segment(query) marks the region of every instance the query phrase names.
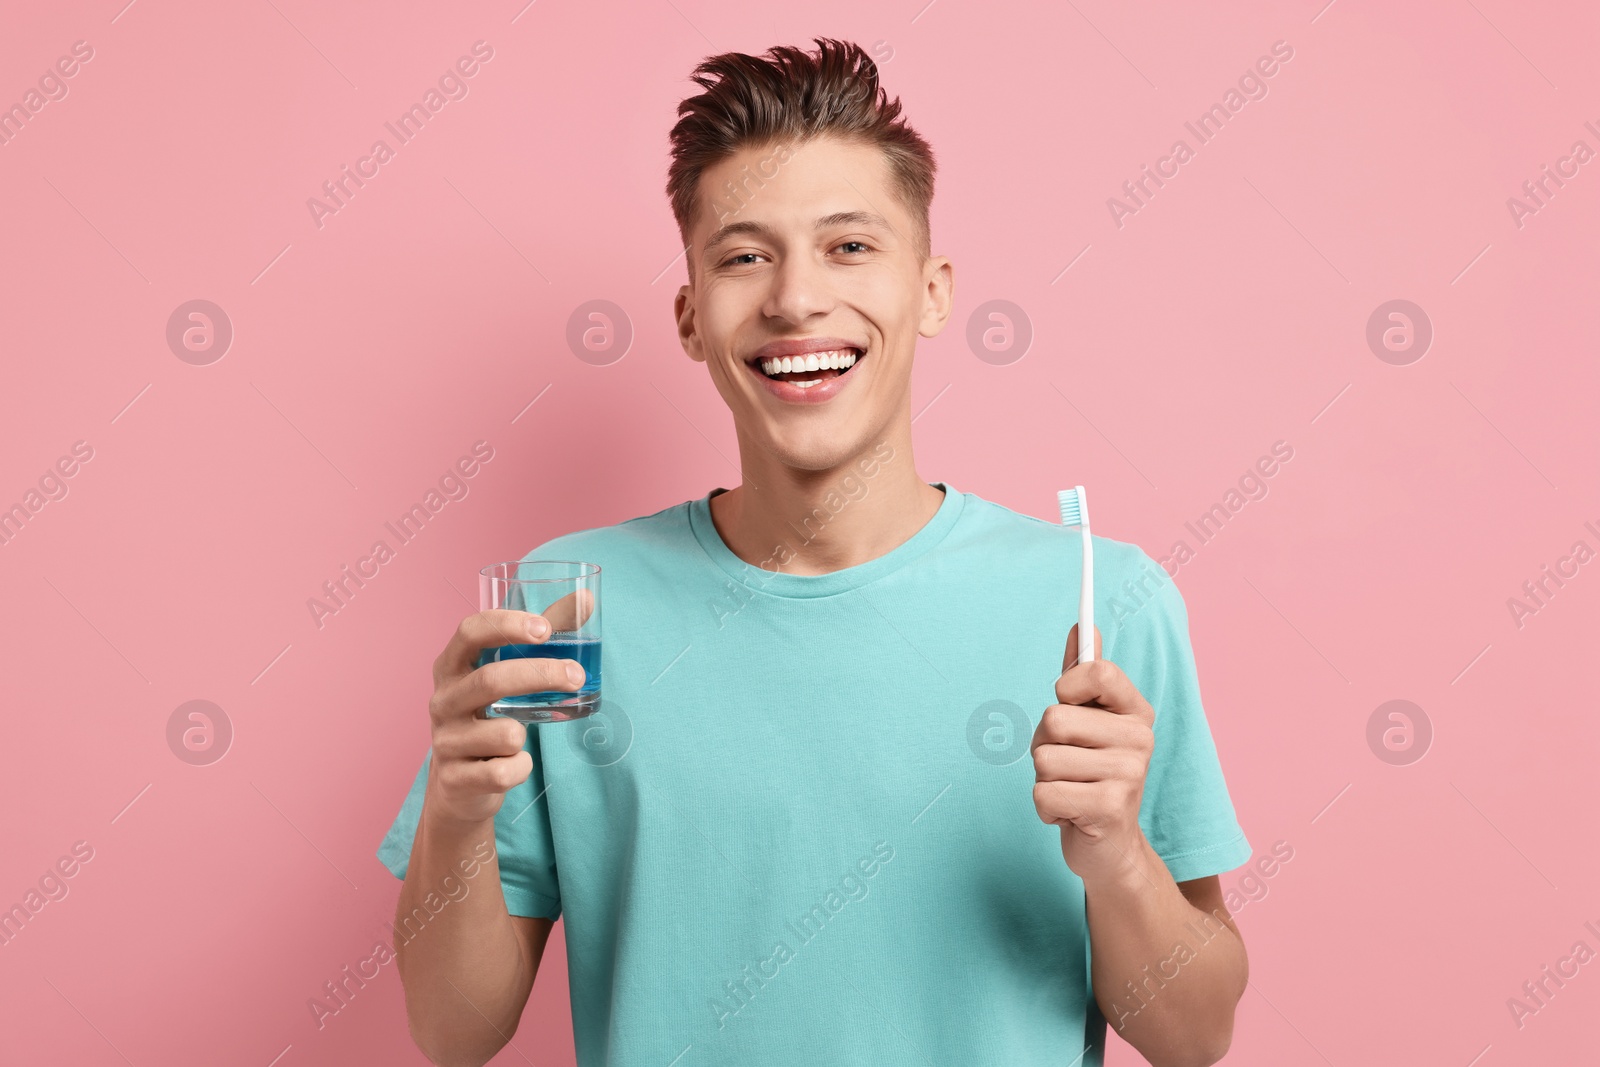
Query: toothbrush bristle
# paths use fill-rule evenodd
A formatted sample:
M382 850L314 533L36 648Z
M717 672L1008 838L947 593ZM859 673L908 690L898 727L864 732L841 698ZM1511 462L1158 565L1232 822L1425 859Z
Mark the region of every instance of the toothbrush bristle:
M1067 526L1076 526L1084 524L1084 511L1081 487L1077 487L1071 490L1063 490L1058 492L1058 501L1062 525Z

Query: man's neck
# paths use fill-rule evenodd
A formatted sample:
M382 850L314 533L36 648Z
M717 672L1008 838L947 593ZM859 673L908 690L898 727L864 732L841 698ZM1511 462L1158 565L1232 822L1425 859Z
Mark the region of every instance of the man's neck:
M711 515L718 534L733 553L749 564L793 574L817 575L855 566L887 554L921 529L940 508L944 494L917 475L908 434L897 441L887 438L850 460L829 471L802 471L776 464L752 464L746 454L743 484L711 498Z

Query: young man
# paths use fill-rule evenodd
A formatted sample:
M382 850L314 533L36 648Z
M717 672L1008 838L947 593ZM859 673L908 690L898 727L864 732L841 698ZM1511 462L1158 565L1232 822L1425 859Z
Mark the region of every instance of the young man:
M378 855L404 881L397 916L399 962L414 1040L438 1064L483 1064L515 1032L554 919L564 915L577 1060L581 1065L1100 1064L1107 1021L1157 1067L1212 1064L1226 1052L1248 965L1215 877L1248 859L1201 706L1182 596L1138 546L1096 537L1099 659L1078 664L1079 533L921 478L912 459L910 382L917 338L938 335L952 312L952 264L929 253L933 155L880 89L875 64L856 46L818 38L819 51L714 56L694 76L706 92L679 105L668 191L687 248L688 281L675 298L678 334L689 357L703 364L734 418L742 483L625 523L555 537L527 557L593 561L604 569L604 708L590 719L531 727L477 714L500 695L579 686L583 672L572 661L524 659L472 668L480 648L547 636L541 617L499 610L467 616L434 665L431 751Z

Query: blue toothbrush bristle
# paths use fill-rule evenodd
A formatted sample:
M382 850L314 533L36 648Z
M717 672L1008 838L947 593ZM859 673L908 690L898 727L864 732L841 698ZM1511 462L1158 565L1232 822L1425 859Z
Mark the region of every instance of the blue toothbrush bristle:
M1058 497L1062 526L1075 526L1083 524L1083 510L1081 497L1077 489L1058 491Z

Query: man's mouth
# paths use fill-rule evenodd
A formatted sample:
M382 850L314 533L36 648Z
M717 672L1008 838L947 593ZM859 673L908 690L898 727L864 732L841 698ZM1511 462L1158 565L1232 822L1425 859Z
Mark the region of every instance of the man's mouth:
M768 379L793 383L802 388L808 388L829 379L842 376L866 356L864 350L853 348L809 353L804 355L758 360L753 363Z

